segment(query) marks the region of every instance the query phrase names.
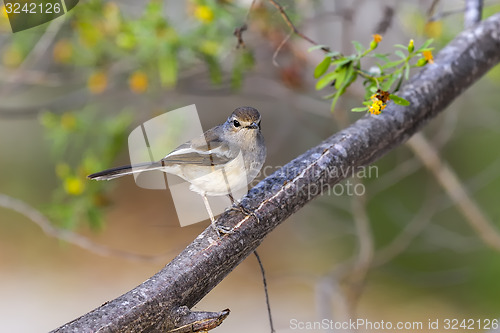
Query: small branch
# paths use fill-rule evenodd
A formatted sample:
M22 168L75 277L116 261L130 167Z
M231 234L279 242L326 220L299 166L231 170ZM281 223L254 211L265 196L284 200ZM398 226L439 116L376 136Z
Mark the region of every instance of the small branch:
M42 213L25 202L0 193L0 206L17 212L23 215L39 226L46 235L50 236L77 246L94 254L106 257L116 257L130 261L149 262L164 262L169 256L165 254L151 256L132 253L111 248L94 242L86 237L65 229L60 229L54 226L52 222L45 217Z
M246 47L245 43L242 36L243 32L247 30L247 25L246 23L234 29L233 35L237 38L237 43L236 47L237 49L241 47L244 48Z
M433 0L433 1L430 6L428 10L427 11L427 17L431 17L435 15L436 9L438 4L440 0Z
M320 45L299 31L291 21L289 17L284 9L279 3L274 0L269 0L272 5L279 11L283 19L292 31L292 32L313 45ZM330 49L326 47L321 47L321 49L325 52L330 52ZM289 38L288 36L287 39Z
M252 11L257 0L253 0L247 13L245 19L244 23L239 27L235 28L233 34L237 39L237 43L236 47L237 49L241 47L245 49L245 43L243 39L243 32L245 32L248 28L248 22L250 14Z
M329 275L319 279L316 285L316 301L317 311L319 315L319 318L331 318L336 322L347 322L352 318L350 315L350 311L346 297L340 285L338 276L336 275L331 276Z
M483 4L483 0L465 0L464 26L467 29L472 27L481 21L482 15Z
M226 309L220 312L205 312L191 311L186 307L184 306L179 308L179 318L176 324L177 328L172 329L166 332L169 333L184 333L207 332L217 327L226 319L230 312L230 310Z
M452 10L438 13L427 19L429 20L426 21L430 22L437 21L449 16L462 13L463 11L464 13L464 9L455 9L457 10Z
M437 152L429 143L422 134L417 133L408 141L408 145L416 155L432 173L439 183L447 193L452 200L458 207L471 226L478 234L481 239L488 245L496 250L500 251L500 234L474 201L468 196L467 192L451 168L442 162Z
M276 59L283 46L286 44L292 35L292 32L288 34L282 41L273 54L272 61L274 66L279 67L280 67Z
M272 317L270 304L268 291L266 278L264 266L263 265L259 255L258 255L257 251L253 252L258 262L263 280L263 284L265 293L265 297L268 314L270 325L271 333L275 333L275 331Z

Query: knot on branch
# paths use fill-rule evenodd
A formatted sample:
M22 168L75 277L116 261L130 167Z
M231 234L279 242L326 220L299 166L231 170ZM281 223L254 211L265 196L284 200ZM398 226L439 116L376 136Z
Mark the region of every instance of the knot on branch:
M175 320L175 324L176 328L168 331L167 333L183 333L206 332L219 326L228 315L229 315L230 311L229 309L222 310L221 312L211 312L191 311L187 306L181 306L177 311L178 316Z

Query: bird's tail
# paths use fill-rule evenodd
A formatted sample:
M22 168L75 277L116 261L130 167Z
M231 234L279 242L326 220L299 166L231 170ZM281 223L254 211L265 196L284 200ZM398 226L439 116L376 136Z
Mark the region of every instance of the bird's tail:
M143 172L148 171L157 170L163 168L161 162L154 162L150 163L144 163L133 165L122 166L101 171L87 176L87 178L94 180L109 180L120 177L125 175Z

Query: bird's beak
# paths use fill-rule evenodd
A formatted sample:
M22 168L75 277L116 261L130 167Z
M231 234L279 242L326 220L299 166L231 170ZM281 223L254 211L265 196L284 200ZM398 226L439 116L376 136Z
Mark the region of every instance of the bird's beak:
M248 128L255 129L260 129L260 123L253 122L252 124L248 126Z

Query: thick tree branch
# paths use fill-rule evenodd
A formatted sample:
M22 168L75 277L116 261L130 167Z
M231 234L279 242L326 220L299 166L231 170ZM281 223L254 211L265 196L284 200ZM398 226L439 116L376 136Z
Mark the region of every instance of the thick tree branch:
M365 116L346 129L334 135L295 159L254 187L240 203L247 209L255 212L259 219L252 215L246 216L236 211L228 211L220 216L217 223L235 227L235 232L218 239L210 226L201 234L179 255L155 275L128 293L57 329L53 332L165 332L174 329L185 311L183 306L192 307L198 302L243 260L254 251L268 233L321 192L317 189L324 189L340 181L345 174L339 171L363 166L371 163L406 140L451 103L458 96L491 68L500 61L500 14L496 14L473 28L460 34L435 57L435 63L427 66L402 89L401 96L410 101L411 105L407 107L390 104L381 116Z

